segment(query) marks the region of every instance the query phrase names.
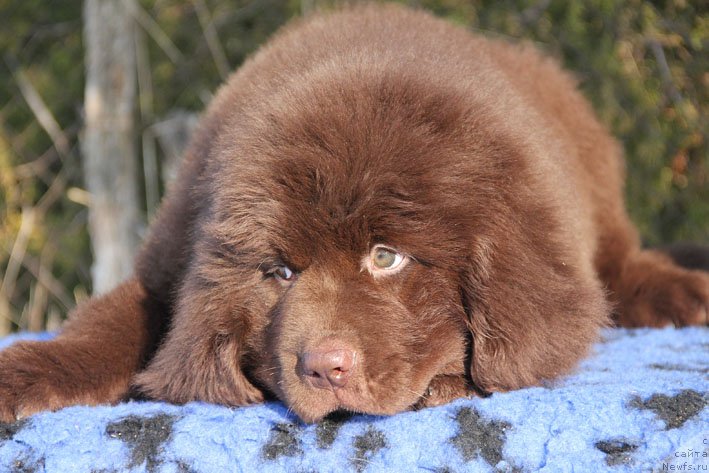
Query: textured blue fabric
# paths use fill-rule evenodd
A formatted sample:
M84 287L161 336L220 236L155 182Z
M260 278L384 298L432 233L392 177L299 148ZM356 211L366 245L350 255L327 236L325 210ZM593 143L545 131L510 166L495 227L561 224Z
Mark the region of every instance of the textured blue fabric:
M236 409L198 403L178 406L155 402L131 402L111 407L71 407L55 413L42 413L18 424L0 425L0 471L55 472L289 472L334 471L390 472L547 471L551 472L642 471L689 471L689 465L702 472L709 468L709 328L638 330L607 329L591 357L584 361L576 373L551 385L473 399L460 400L445 406L388 417L357 416L337 418L317 425L301 425L280 402ZM15 339L0 340L1 349Z

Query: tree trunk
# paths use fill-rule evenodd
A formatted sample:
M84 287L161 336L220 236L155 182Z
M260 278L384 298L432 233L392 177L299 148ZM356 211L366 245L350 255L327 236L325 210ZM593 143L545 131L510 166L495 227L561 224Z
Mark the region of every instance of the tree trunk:
M136 101L136 70L133 37L133 19L121 0L84 0L84 37L86 72L85 107L86 120L82 143L84 179L90 196L89 227L94 257L92 276L94 293L105 293L131 274L133 258L137 246L140 217L137 183L137 159L134 138L134 108Z

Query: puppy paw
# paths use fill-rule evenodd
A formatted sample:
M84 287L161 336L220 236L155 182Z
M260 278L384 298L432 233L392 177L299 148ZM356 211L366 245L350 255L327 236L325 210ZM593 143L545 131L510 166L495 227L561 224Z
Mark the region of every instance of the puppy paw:
M43 363L35 347L38 342L21 342L4 351L0 352L0 421L11 422L28 415L42 408L33 409L32 404L38 404L39 396L32 395L37 390L45 391L42 386L42 376L37 372L38 364L40 367Z
M20 342L0 352L0 422L11 422L47 410L57 410L74 404L85 403L95 404L96 390L88 387L101 381L93 378L87 383L85 368L90 364L85 360L86 356L75 356L82 348L55 341L49 342Z
M445 404L462 397L473 397L475 393L464 376L446 375L440 375L433 378L426 391L413 407L416 410L428 407L433 407Z
M679 327L693 325L707 325L709 321L709 273L702 271L687 270L678 266L653 252L643 252L647 253L630 267L624 281L619 310L616 318L619 325L630 327L646 326L657 327L672 325Z

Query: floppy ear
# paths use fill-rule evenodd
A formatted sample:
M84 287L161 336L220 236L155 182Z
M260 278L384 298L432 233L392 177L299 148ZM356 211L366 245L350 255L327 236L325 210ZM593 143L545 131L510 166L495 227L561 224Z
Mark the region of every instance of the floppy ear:
M590 271L585 272L573 265L578 258L565 258L557 248L538 246L526 239L507 235L503 241L479 247L463 275L462 294L472 338L470 374L477 387L486 392L504 391L533 385L569 372L588 351L592 343L597 339L599 328L607 324L609 311L602 289Z
M245 302L238 297L239 287L232 287L239 276L231 274L232 285L218 284L211 278L205 278L202 270L196 263L189 272L186 280L180 290L179 298L172 325L163 343L146 369L135 377L133 384L138 391L152 398L178 403L183 403L195 400L234 406L255 403L263 401L263 393L248 380L242 370L245 341L251 327Z

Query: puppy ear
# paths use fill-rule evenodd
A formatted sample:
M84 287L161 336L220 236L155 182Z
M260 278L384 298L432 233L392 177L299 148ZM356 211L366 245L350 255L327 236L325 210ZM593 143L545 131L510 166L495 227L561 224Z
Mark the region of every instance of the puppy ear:
M600 327L608 324L609 309L602 290L591 272L574 266L572 258L566 258L555 248L535 248L521 240L508 239L503 242L479 248L463 276L462 294L472 338L470 374L478 389L489 392L510 390L538 384L543 380L552 379L569 372L588 351L591 345L597 338Z
M240 315L231 298L220 288L215 292L213 287L193 277L187 280L180 293L180 298L172 326L163 343L146 369L135 377L133 383L135 390L152 398L177 403L183 403L195 400L226 405L239 406L263 401L263 393L250 382L243 373L241 365L244 357L244 340L249 329L246 313Z

